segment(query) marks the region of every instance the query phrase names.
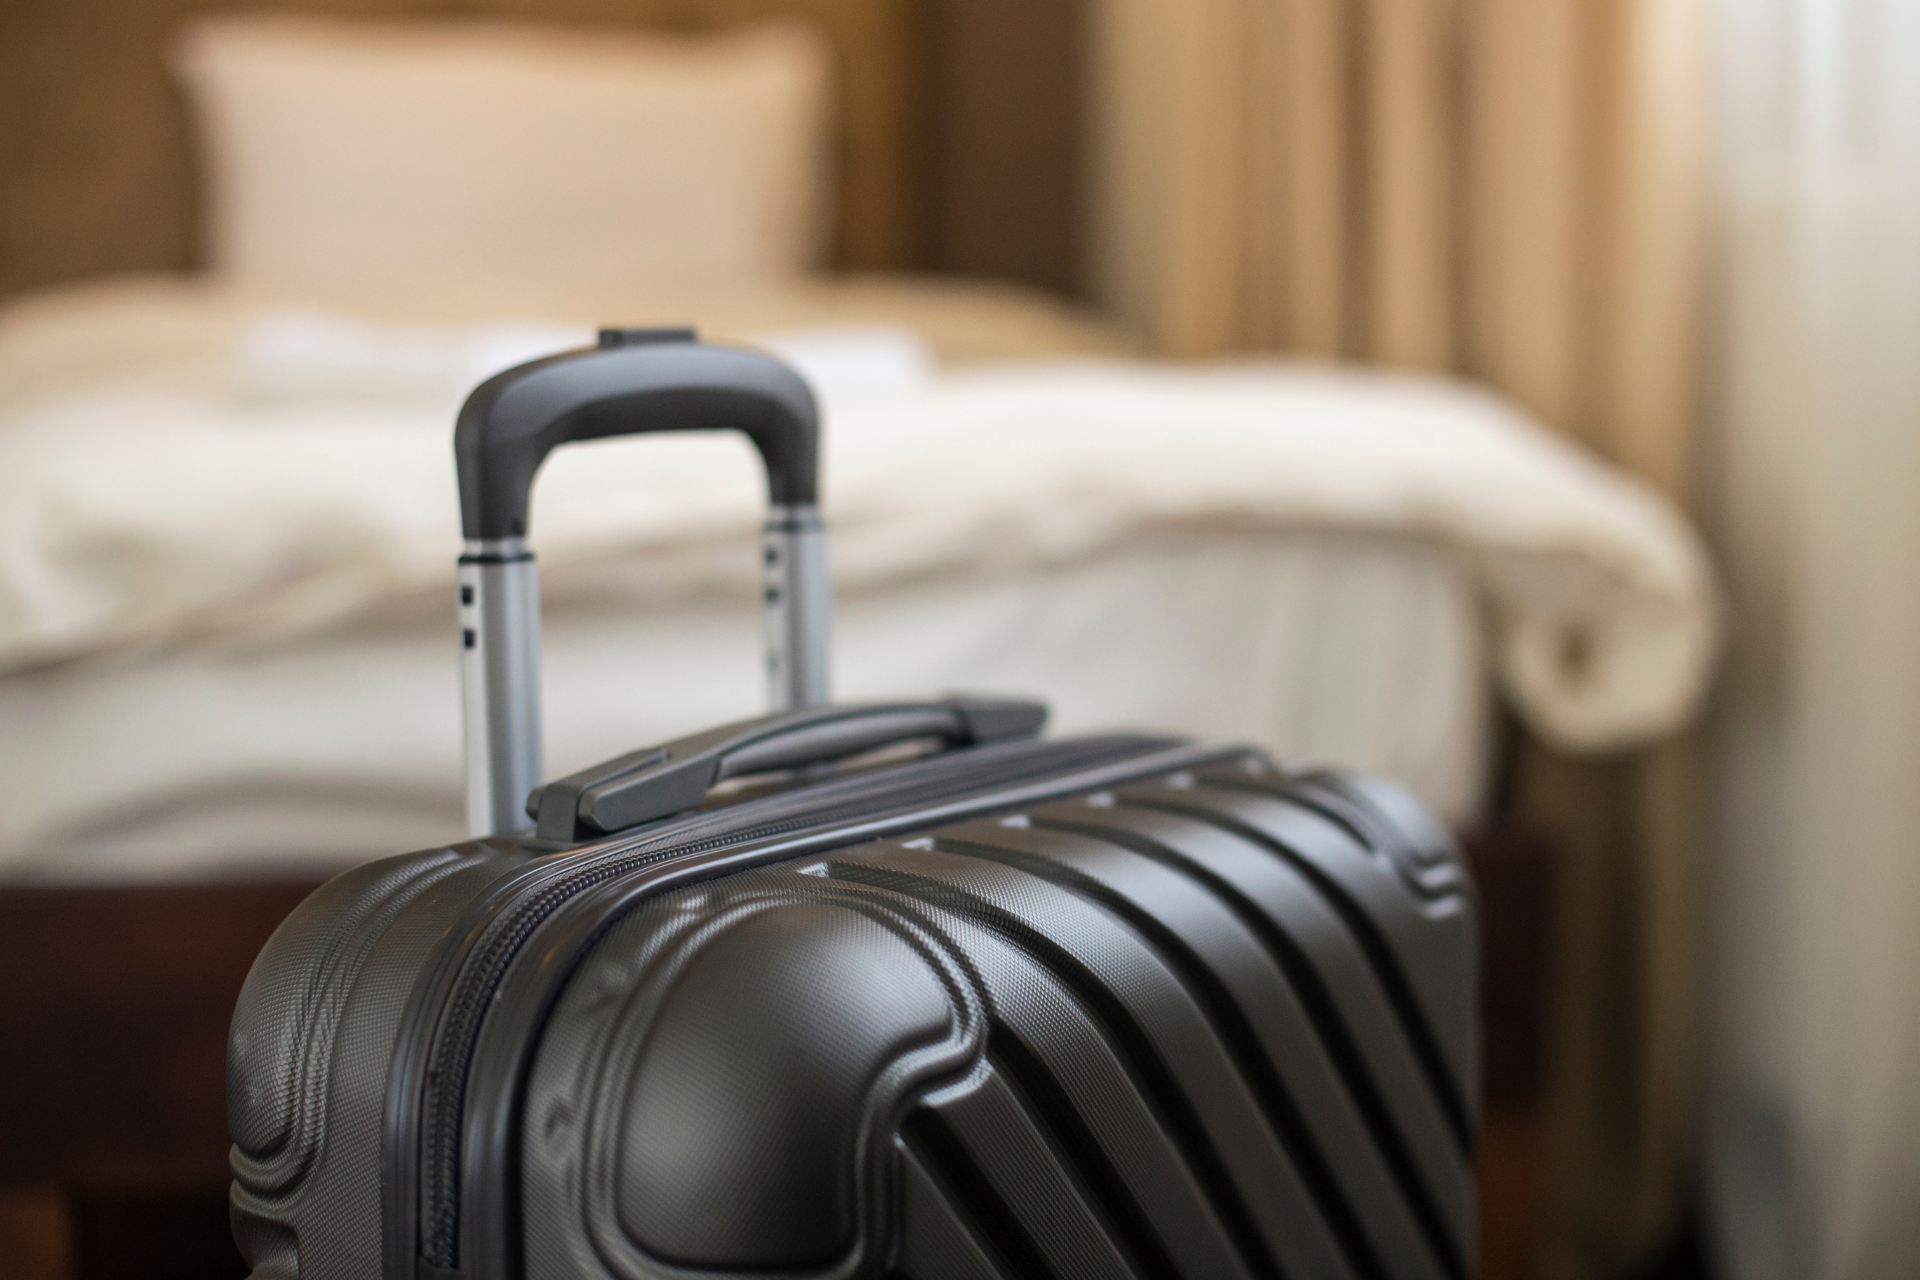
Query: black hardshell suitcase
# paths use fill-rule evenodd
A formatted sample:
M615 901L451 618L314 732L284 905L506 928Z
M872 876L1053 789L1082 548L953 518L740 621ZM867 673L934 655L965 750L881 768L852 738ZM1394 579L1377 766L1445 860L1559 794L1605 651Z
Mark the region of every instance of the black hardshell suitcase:
M806 386L776 361L671 331L608 331L597 348L523 365L483 384L463 409L456 439L468 549L461 571L471 818L484 839L364 865L323 886L282 925L255 963L234 1014L229 1061L233 1230L257 1280L505 1280L509 1277L1255 1277L1456 1280L1471 1270L1475 926L1473 900L1450 837L1418 804L1390 785L1340 772L1290 773L1253 751L1134 734L1040 741L1041 707L976 698L862 707L823 706L827 588L815 498L816 424ZM544 453L567 439L703 426L746 430L766 460L775 507L767 538L770 674L779 713L632 755L538 788L537 589L524 539L528 489ZM709 790L743 774L775 778L727 796ZM928 753L888 763L886 747L912 741Z

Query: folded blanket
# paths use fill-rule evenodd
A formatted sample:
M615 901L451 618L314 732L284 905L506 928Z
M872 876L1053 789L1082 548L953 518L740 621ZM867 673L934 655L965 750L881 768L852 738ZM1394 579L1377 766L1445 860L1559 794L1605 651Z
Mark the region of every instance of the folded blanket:
M839 590L874 590L911 578L1011 572L1098 555L1130 540L1196 530L1341 529L1446 546L1465 558L1485 595L1500 676L1517 709L1544 737L1571 750L1616 748L1673 730L1697 707L1716 647L1716 592L1700 543L1670 504L1476 389L1441 380L1267 363L1193 368L1086 359L916 375L904 355L893 378L828 386L824 496ZM271 384L258 319L230 321L217 350L122 365L116 376L7 396L8 342L58 346L43 334L0 327L0 671L138 646L311 629L407 596L449 592L458 544L449 389L345 395L348 379ZM553 589L564 590L570 570L639 559L660 599L751 587L763 492L747 447L735 438L689 436L575 446L556 454L536 487L531 534ZM450 337L437 348L416 330L421 368L472 354ZM845 343L816 333L809 340L861 368ZM66 315L67 341L84 340L86 325ZM869 353L888 344L907 340L868 333ZM338 358L360 339L338 328Z
M594 342L594 331L587 326L531 321L438 325L381 324L310 308L270 308L239 326L230 367L237 389L271 399L367 399L457 398L488 377L527 360ZM883 325L834 325L755 335L754 341L800 369L818 396L837 403L922 390L934 372L934 357L926 342L909 328Z

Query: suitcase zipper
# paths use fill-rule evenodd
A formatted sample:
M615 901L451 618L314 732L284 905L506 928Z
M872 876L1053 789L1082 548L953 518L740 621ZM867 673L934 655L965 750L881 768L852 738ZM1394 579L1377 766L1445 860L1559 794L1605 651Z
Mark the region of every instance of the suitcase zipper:
M1164 738L1111 736L985 748L804 788L662 823L651 831L595 853L550 855L508 879L553 873L549 858L579 858L532 895L517 898L509 884L488 897L501 905L492 919L455 933L468 938L427 1055L420 1108L417 1259L436 1275L458 1271L461 1141L464 1130L466 1083L486 1014L505 975L535 930L570 898L606 881L671 859L694 856L814 829L822 830L978 795L991 806L994 791L1041 777L1062 777L1164 751L1179 744Z

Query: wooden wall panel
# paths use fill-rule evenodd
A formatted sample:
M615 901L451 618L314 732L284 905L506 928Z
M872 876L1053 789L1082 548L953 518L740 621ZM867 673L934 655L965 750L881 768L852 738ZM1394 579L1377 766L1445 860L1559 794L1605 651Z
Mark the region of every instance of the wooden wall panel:
M788 16L816 23L833 41L840 70L836 266L855 269L920 268L1008 278L1065 290L1073 284L1078 214L1078 0L9 0L0 6L0 297L30 287L121 272L189 267L197 260L195 170L184 104L163 65L167 38L188 15L219 10L291 10L349 15L492 15L551 22L694 30Z
M840 74L838 266L857 268L909 267L919 262L923 219L917 159L925 112L915 98L927 82L917 0L229 0L10 0L0 7L0 296L29 287L123 271L182 268L197 261L194 168L184 102L165 71L164 52L170 34L188 15L219 10L273 10L389 16L486 15L640 28L697 29L774 16L796 17L819 24L834 43Z
M927 260L935 269L1016 280L1077 297L1082 294L1083 155L1087 16L1088 0L948 0L932 6L927 20L932 81L927 138L928 188Z

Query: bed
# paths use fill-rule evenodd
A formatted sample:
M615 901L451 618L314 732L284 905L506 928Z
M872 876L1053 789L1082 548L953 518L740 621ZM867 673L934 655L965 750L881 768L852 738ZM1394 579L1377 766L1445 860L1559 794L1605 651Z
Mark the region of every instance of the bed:
M839 599L835 687L854 699L942 688L1037 689L1053 703L1060 730L1147 723L1396 776L1461 826L1481 812L1496 680L1520 713L1566 740L1604 748L1668 726L1693 695L1711 637L1696 549L1670 512L1480 391L1432 380L1261 362L1183 370L1122 358L1117 338L1052 306L973 288L895 280L756 287L654 305L696 312L714 333L773 346L813 377L827 422L825 479ZM464 388L493 368L586 339L588 301L546 302L536 319L425 323L290 306L221 284L145 281L53 295L15 308L0 330L0 513L12 537L0 560L0 872L15 880L154 880L321 873L391 849L459 839L451 572L458 550L446 429ZM745 449L734 439L693 436L565 450L542 475L533 516L545 574L548 737L561 770L756 710L752 568L759 488Z
M1071 6L948 5L918 29L907 5L840 3L667 5L629 25L703 28L798 15L812 26L740 38L726 101L787 131L653 242L712 241L695 279L621 245L623 222L584 226L558 254L513 271L457 272L458 252L489 260L568 198L553 177L582 167L564 156L524 183L513 218L468 226L427 194L388 206L344 243L299 184L328 171L321 137L291 164L248 130L283 109L289 82L365 105L375 131L405 107L307 57L282 23L145 39L138 75L102 52L91 73L116 101L161 104L93 154L103 190L144 190L148 206L96 198L90 236L48 229L24 199L13 220L48 248L13 285L54 285L61 254L90 253L99 280L21 295L0 316L0 894L20 947L127 959L0 992L49 1050L9 1060L11 1097L59 1086L61 1053L132 1043L87 1018L132 1026L126 991L187 1021L147 1029L195 1061L215 1055L234 968L300 888L357 859L461 837L452 572L457 546L446 435L461 389L494 367L586 338L593 322L696 322L709 337L769 345L810 372L827 408L827 514L836 539L836 694L852 698L953 688L1039 693L1062 731L1132 723L1253 741L1292 759L1351 764L1399 777L1469 832L1487 868L1533 846L1494 823L1502 715L1577 749L1608 750L1662 731L1692 712L1715 644L1711 585L1696 541L1669 508L1478 391L1440 381L1266 362L1181 370L1145 363L1128 336L1051 294L905 268L938 267L1069 283L1072 251ZM756 709L752 466L734 441L686 439L563 450L541 479L533 518L545 585L549 762L560 770ZM129 1113L172 1117L140 1146L110 1124L64 1151L42 1117L8 1112L0 1184L125 1188L217 1185L207 1085L132 1088L121 1078ZM200 188L178 162L142 176L127 147L179 160L187 125L150 80L164 57L198 89ZM513 71L531 114L579 74L564 39ZM387 87L465 73L382 32L379 56L415 60ZM673 182L647 175L597 189L600 203L672 204ZM449 190L491 159L434 156ZM399 149L380 185L390 198L422 161ZM1019 52L995 54L994 22L1025 24ZM204 271L180 268L200 204ZM362 35L314 29L331 58ZM713 211L763 210L728 230ZM264 196L234 177L267 166ZM202 932L198 952L166 920ZM538 17L596 17L549 4Z
M321 873L388 850L460 839L458 729L447 602L454 546L445 435L455 396L395 387L394 372L353 356L427 334L486 349L517 337L569 346L567 330L404 327L254 306L203 290L152 284L55 300L70 341L87 348L130 309L169 311L166 359L91 363L67 392L46 387L0 420L16 546L5 571L14 621L0 641L12 669L0 683L0 872L15 880L158 880ZM1300 501L1249 502L1202 475L1191 492L1119 492L1091 467L1087 431L1035 443L1076 410L1116 451L1102 464L1121 476L1185 447L1158 430L1130 443L1116 396L1191 413L1192 393L1168 373L1084 358L1114 346L1099 330L1040 332L1045 311L1025 300L901 284L855 291L868 326L756 331L813 374L828 419L828 500L840 546L835 686L847 698L947 688L1044 690L1060 730L1149 723L1393 773L1460 821L1477 812L1488 754L1488 671L1474 574L1462 549L1390 533L1377 521L1305 518ZM562 454L543 476L534 516L544 556L547 732L559 770L758 709L751 569L757 483L745 449L719 438L673 439ZM1344 375L1249 370L1260 394L1315 419L1380 409L1384 391L1356 392ZM818 320L829 304L783 297L735 303L748 321L790 311ZM959 334L976 361L938 361L926 334ZM6 335L48 351L48 321L17 316ZM1414 423L1445 412L1406 396ZM197 324L208 341L193 355L182 335ZM1009 350L985 357L989 331Z

